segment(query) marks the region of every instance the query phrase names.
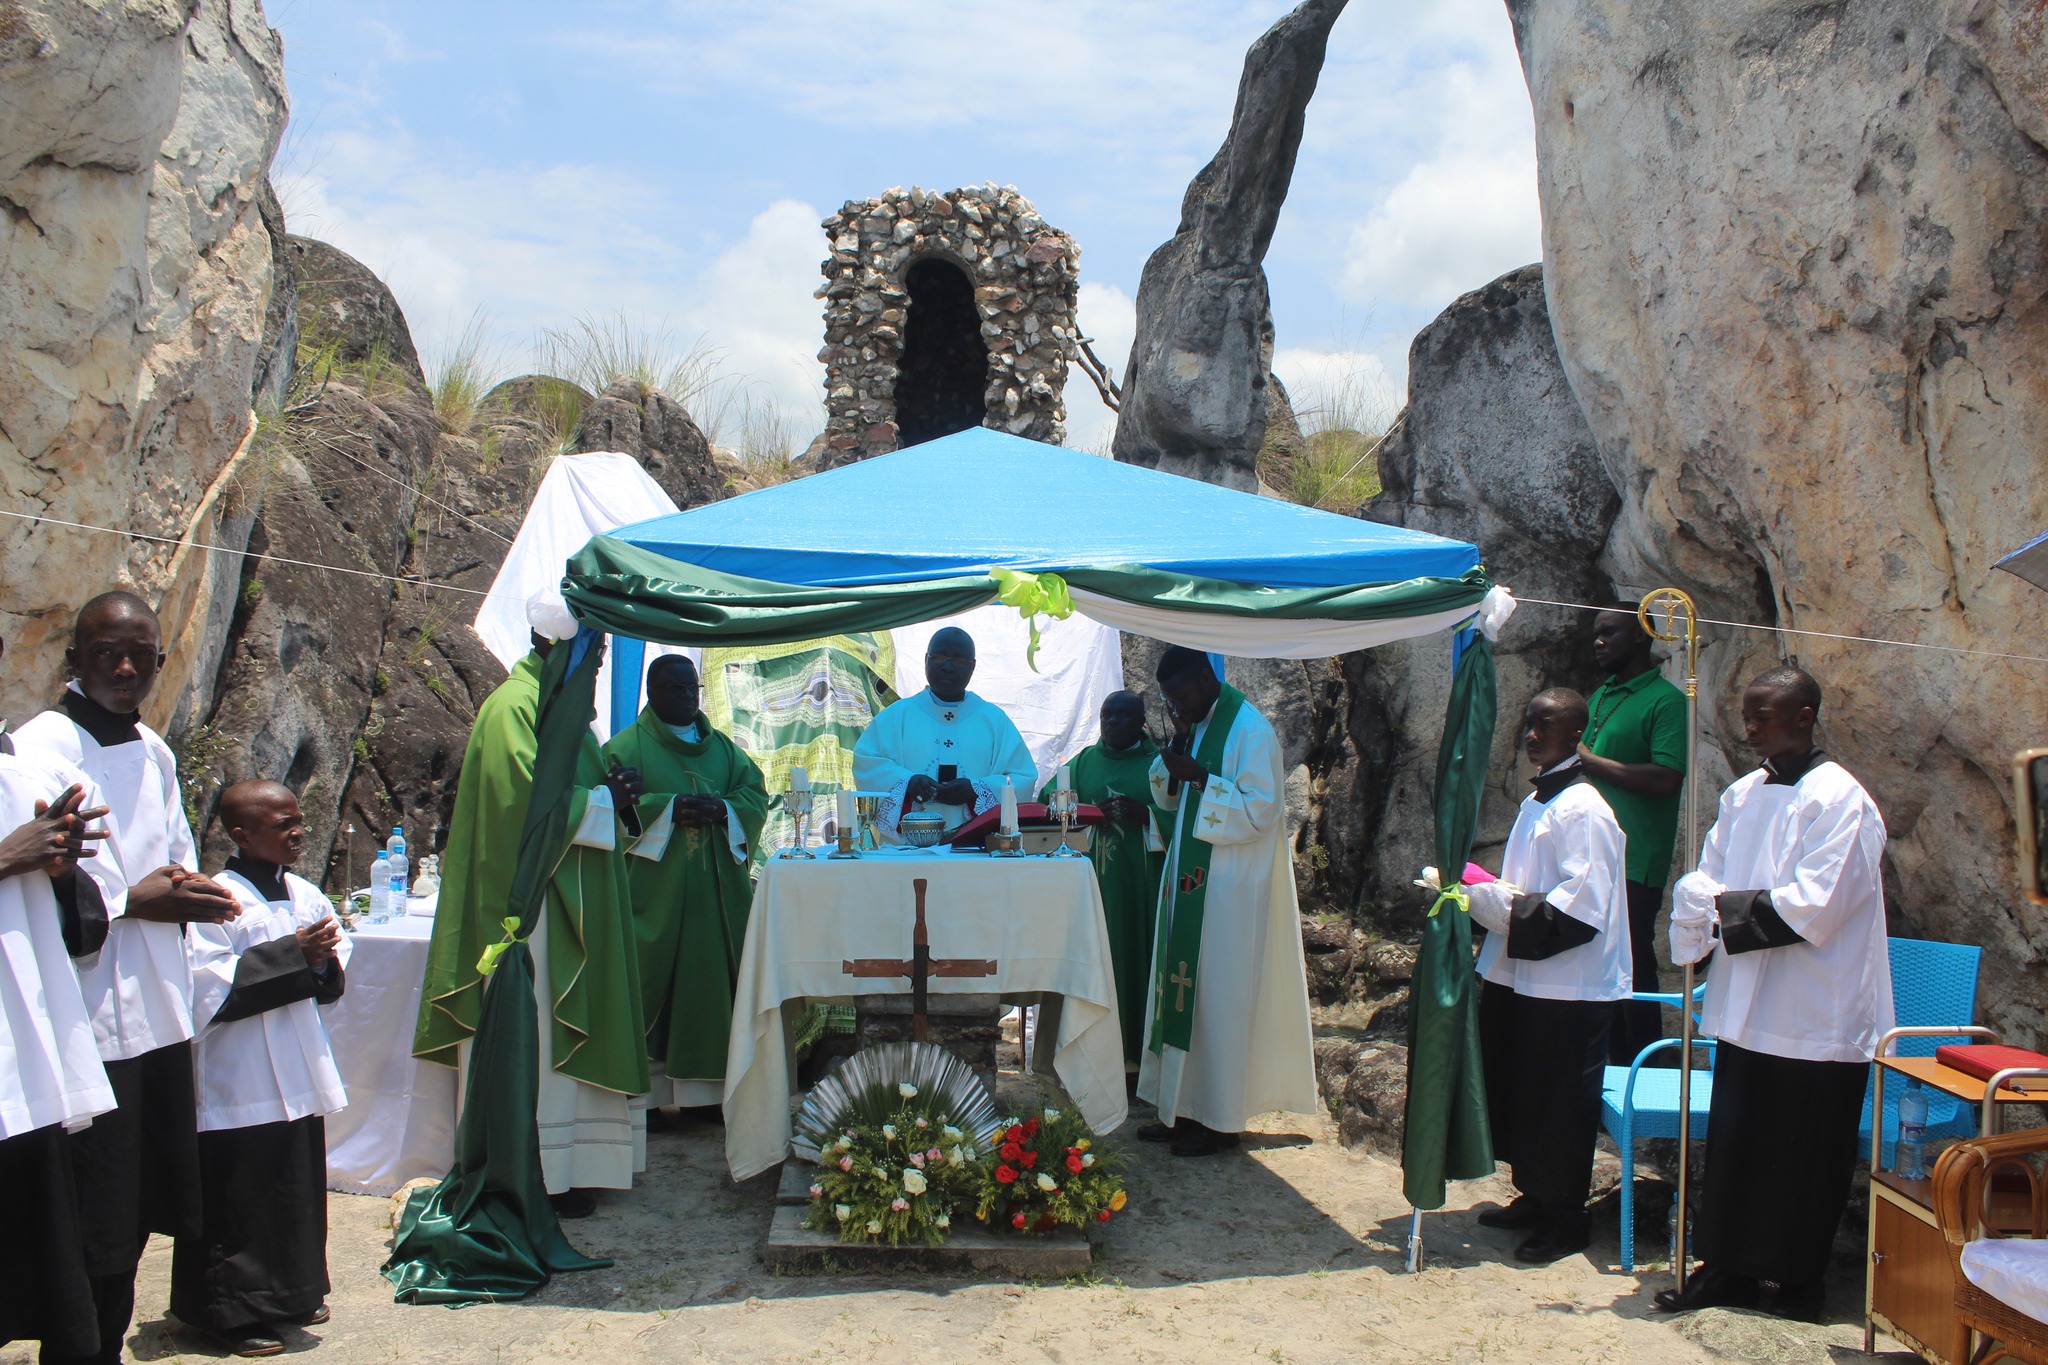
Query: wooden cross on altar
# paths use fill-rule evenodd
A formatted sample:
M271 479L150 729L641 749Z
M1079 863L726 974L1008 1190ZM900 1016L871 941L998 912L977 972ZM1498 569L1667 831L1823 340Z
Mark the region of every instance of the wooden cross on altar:
M913 1038L920 1043L928 1040L928 979L932 976L961 978L993 976L997 973L998 961L983 959L935 959L930 956L925 905L927 879L919 878L912 881L916 900L912 959L871 959L843 960L842 973L859 978L883 978L908 977L912 982Z

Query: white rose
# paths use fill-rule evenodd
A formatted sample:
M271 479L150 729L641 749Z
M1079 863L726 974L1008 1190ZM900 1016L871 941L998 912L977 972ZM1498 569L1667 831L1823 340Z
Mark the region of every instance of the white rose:
M886 1139L893 1140L898 1136L898 1129L892 1124L883 1125L882 1132Z
M965 1162L964 1150L958 1146L954 1146L948 1151L946 1159L948 1164L956 1168L964 1166Z
M851 1210L849 1206L844 1204L839 1204L834 1207L835 1216L839 1221L844 1222L850 1218L851 1214Z
M964 1135L961 1129L948 1125L942 1128L942 1136L947 1141L956 1143L962 1140Z
M907 1099L917 1096L918 1091L917 1087L908 1083L899 1083L897 1089L900 1097Z
M1057 1122L1061 1116L1060 1111L1052 1108L1048 1108L1043 1110L1044 1121L1048 1123Z
M903 1186L909 1194L916 1195L923 1194L928 1189L928 1183L924 1173L914 1169L908 1169L903 1174Z
M1057 1186L1052 1177L1044 1173L1039 1173L1036 1177L1037 1186L1041 1191L1052 1192L1057 1191Z
M936 1215L933 1220L936 1226L946 1228L950 1226L950 1215L942 1212Z
M1091 1153L1084 1153L1081 1157L1081 1162L1084 1167L1091 1166L1095 1163L1095 1156Z
M881 1233L882 1226L879 1220L870 1220L867 1225L867 1232L872 1235Z

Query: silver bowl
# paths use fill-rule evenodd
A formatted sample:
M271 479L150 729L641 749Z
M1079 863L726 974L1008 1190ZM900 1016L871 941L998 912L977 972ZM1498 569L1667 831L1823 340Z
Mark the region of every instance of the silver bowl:
M898 828L905 842L913 847L932 847L942 842L946 834L945 817L935 814L908 813L901 817Z

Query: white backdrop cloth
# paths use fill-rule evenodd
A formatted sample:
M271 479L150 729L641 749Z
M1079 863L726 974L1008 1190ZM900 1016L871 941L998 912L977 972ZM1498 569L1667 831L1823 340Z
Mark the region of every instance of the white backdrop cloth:
M343 997L322 1010L332 1048L347 1094L347 1107L327 1117L328 1188L345 1193L389 1195L413 1178L440 1179L451 1167L457 1111L457 1081L454 1069L415 1060L411 1050L433 921L431 916L408 915L382 925L361 927L350 934L352 950Z
M910 991L908 978L850 978L841 968L851 958L909 959L912 951L915 877L928 879L927 920L932 957L995 959L995 977L930 979L933 995L1044 992L1063 996L1052 1070L1097 1133L1115 1130L1127 1117L1122 1044L1105 922L1091 862L1084 859L1008 858L917 852L867 855L857 861L770 859L756 890L747 927L728 1052L724 1101L727 1163L735 1179L744 1180L785 1159L791 1132L791 1080L784 1034L784 1006L796 1000L852 999L853 995Z
M1100 705L1109 694L1124 687L1119 632L1078 613L1064 621L1041 618L1041 641L1035 673L1027 664L1028 626L1016 608L990 603L972 611L893 631L897 662L896 691L908 697L926 687L923 660L931 634L950 625L964 629L976 642L977 667L970 689L1005 712L1023 736L1038 770L1039 787L1052 778L1058 766L1097 739ZM1035 800L1037 787L1017 794L1022 801Z
M508 670L531 651L526 604L535 592L559 587L568 560L594 536L680 509L634 458L623 453L591 452L554 457L473 626L487 647ZM601 742L611 737L611 660L607 656L596 681L597 717L594 728ZM699 651L649 644L645 664L664 653L685 653L696 659Z
M1448 630L1471 617L1491 641L1516 607L1511 594L1495 586L1479 604L1426 615L1371 620L1297 619L1183 611L1124 601L1079 588L1070 589L1077 611L1107 626L1177 645L1235 657L1318 659Z

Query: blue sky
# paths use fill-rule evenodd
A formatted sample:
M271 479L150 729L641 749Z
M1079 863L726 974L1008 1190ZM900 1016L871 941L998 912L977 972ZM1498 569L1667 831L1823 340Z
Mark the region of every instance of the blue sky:
M1225 136L1245 49L1288 7L1279 0L1064 0L971 6L935 0L409 0L269 0L268 17L283 34L293 113L276 176L292 229L342 246L390 282L431 365L478 318L502 374L530 368L542 330L597 315L718 348L727 371L783 411L804 440L820 426L819 218L843 202L898 185L1014 184L1082 245L1082 325L1119 364L1132 330L1131 302L1145 257L1173 232L1184 186ZM1529 106L1501 0L1354 0L1335 28L1287 206L1268 260L1282 374L1307 408L1364 388L1398 408L1412 334L1458 295L1541 255ZM1111 420L1078 372L1068 387L1072 443L1106 446Z

